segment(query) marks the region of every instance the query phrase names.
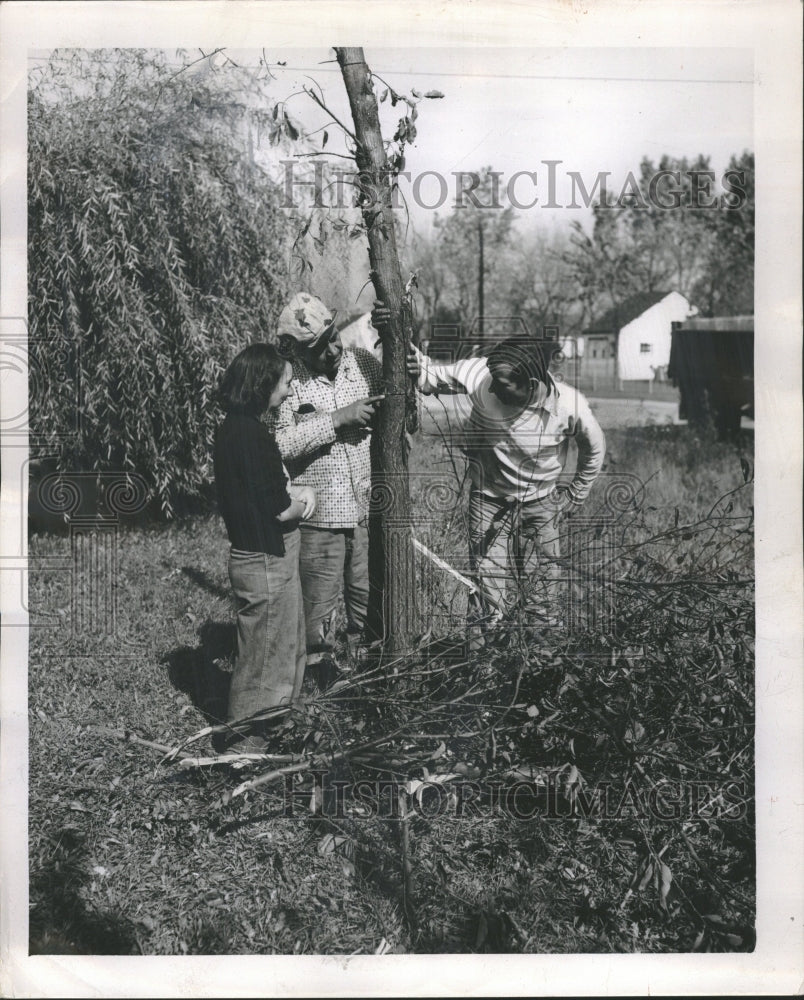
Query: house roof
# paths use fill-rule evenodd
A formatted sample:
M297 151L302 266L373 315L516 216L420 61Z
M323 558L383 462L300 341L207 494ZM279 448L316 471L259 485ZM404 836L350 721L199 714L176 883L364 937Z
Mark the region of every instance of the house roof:
M681 322L673 323L673 330L696 331L706 331L727 333L754 332L754 316L727 316L727 317L695 318L688 319Z
M638 292L604 314L584 330L585 334L617 333L625 326L669 295L669 291Z

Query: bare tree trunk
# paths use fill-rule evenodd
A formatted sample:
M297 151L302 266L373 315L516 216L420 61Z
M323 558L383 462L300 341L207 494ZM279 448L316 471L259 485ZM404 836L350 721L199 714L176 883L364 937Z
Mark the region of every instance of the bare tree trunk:
M369 521L370 549L370 599L368 632L384 640L385 650L392 654L406 651L419 630L416 613L414 552L411 543L411 522L406 435L410 380L406 373L406 352L413 332L410 305L401 276L395 236L389 169L380 127L377 102L362 48L336 48L355 127L359 198L369 243L370 272L377 296L390 310L390 323L382 336L385 397L375 422L372 444L372 508Z

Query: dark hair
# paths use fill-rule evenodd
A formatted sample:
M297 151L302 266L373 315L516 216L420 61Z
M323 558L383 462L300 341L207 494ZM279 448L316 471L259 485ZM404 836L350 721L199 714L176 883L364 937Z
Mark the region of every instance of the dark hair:
M524 381L535 379L544 384L550 389L555 386L539 342L536 338L513 337L496 344L487 355L487 364L490 371L503 365L510 367L513 376Z
M258 417L267 409L271 395L284 372L287 361L274 346L266 343L256 343L248 346L232 360L221 380L219 388L219 399L225 413L242 413Z

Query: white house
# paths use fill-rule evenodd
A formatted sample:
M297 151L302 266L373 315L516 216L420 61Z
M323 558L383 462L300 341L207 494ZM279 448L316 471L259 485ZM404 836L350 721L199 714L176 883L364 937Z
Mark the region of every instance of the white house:
M634 380L665 380L670 357L672 324L686 319L697 312L683 295L676 291L641 293L631 297L609 311L584 331L583 376L603 379Z

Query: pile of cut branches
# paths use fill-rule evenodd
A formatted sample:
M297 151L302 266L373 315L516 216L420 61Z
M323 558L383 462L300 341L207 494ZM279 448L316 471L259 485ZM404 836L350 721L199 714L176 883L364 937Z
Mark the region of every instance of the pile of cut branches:
M414 889L415 873L424 886L441 864L435 852L410 847L413 834L423 842L446 817L521 823L548 818L591 830L609 847L626 842L632 850L617 914L634 917L650 891L664 920L692 920L694 948L749 949L752 941L753 803L753 581L750 575L751 516L746 484L716 502L704 517L656 532L637 502L606 528L613 540L597 563L589 563L572 586L596 594L596 601L576 599L573 629L546 629L514 614L486 634L481 647L472 649L464 628L424 642L412 653L390 660L375 652L326 690L310 694L293 712L275 753L228 758L195 756L198 745L222 726L197 731L172 750L167 759L188 770L227 763L235 772L234 783L214 805L233 818L267 797L285 816L302 814L325 826L321 850L340 849L354 858L372 835L372 822L392 821L398 828L397 857L408 925L419 923L428 894ZM585 544L593 548L602 528L590 519ZM600 617L601 594L615 604L616 615ZM595 912L595 891L589 889L587 904Z

